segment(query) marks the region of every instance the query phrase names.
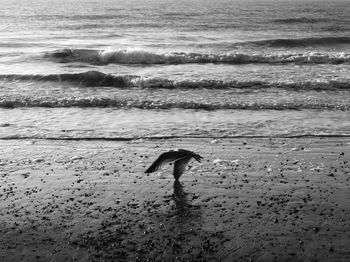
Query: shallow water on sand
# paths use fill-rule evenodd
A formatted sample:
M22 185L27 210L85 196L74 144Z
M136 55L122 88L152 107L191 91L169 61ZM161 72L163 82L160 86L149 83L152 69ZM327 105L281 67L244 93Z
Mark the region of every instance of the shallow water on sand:
M172 136L179 137L211 137L264 136L272 137L277 136L297 136L310 135L314 136L323 135L349 135L350 121L347 111L327 111L313 110L293 111L227 110L217 110L211 111L174 109L160 110L126 109L96 108L87 108L83 109L77 108L19 108L15 109L0 109L0 138L40 138L63 139L118 139L159 138ZM339 119L344 119L340 124Z

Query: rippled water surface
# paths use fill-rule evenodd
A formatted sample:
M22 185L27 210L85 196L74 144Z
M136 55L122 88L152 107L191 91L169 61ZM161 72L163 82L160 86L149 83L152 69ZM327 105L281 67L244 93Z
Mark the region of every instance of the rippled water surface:
M72 138L93 137L106 138L183 135L200 136L224 136L247 135L266 136L285 135L350 135L349 121L350 79L350 4L344 0L312 0L300 1L284 0L278 1L266 0L170 1L138 0L126 1L98 0L80 1L57 0L39 1L25 0L20 3L5 0L0 7L0 137Z

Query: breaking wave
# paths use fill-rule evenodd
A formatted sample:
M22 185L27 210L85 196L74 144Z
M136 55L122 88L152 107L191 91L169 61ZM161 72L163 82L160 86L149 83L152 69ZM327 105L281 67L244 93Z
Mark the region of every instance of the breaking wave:
M47 108L68 107L95 108L102 108L106 107L127 109L130 108L146 109L150 110L163 109L171 109L175 108L184 109L220 110L230 109L243 110L291 110L314 109L341 110L346 111L350 110L350 105L338 105L323 103L316 103L310 104L289 102L238 102L218 103L212 104L193 101L185 101L181 102L175 101L143 100L135 99L102 98L90 97L92 98L80 97L63 98L59 99L41 97L43 98L21 97L8 97L6 98L0 98L0 108L33 107L49 107Z
M62 82L66 82L75 83L84 86L102 86L121 87L125 87L132 86L132 79L139 78L136 76L128 76L122 75L122 76L107 74L97 71L87 71L89 72L77 73L56 74L40 75L21 75L17 74L7 75L0 75L0 79L5 80L10 80L14 81L18 80L31 81L43 81Z
M20 80L25 81L49 81L58 83L65 82L85 87L107 87L130 88L152 88L175 89L196 89L200 88L211 89L249 88L255 89L262 88L273 88L299 90L325 90L350 89L350 81L348 80L341 81L335 80L291 82L293 81L269 82L270 81L251 80L244 81L232 80L212 80L208 79L194 80L188 80L178 81L161 78L149 78L133 75L119 75L107 74L97 71L90 71L82 73L53 74L45 75L20 75L16 74L8 75L0 75L0 80L11 81L16 81Z
M313 64L341 64L350 62L350 54L344 53L320 53L282 54L257 54L239 53L217 54L208 54L194 53L176 52L163 54L159 54L142 50L102 50L80 49L65 49L46 54L46 56L55 61L60 63L79 62L87 63L95 65L103 65L112 63L119 64L182 64L195 63L240 64L260 63L275 64L298 63ZM306 43L319 43L320 39L311 39L281 39L252 42L248 44L258 45L262 45L278 47L283 46L302 46ZM350 38L344 38L344 41L350 44ZM324 39L325 42L333 42L332 37L328 40Z

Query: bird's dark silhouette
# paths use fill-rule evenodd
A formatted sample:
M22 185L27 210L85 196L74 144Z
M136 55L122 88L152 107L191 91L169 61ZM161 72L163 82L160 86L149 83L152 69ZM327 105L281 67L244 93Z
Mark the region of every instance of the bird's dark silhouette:
M201 162L202 157L199 155L191 151L183 149L179 149L177 150L172 150L161 154L157 159L145 172L146 173L151 173L156 171L166 164L170 163L174 163L174 168L173 175L175 179L177 181L184 172L189 161L190 161L193 157L196 161Z
M173 197L177 211L181 213L181 212L186 210L186 209L189 205L186 192L184 191L183 187L179 181L180 180L175 180L173 185L174 191Z

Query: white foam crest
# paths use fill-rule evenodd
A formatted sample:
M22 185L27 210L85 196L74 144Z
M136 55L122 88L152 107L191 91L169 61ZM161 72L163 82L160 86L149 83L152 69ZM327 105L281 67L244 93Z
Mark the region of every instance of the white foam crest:
M99 58L101 63L109 63L134 64L159 64L166 63L168 59L167 60L167 55L161 54L152 53L145 50L140 49L136 49L118 50L109 49L99 52Z
M174 81L168 79L160 78L141 77L137 77L130 80L129 80L131 85L143 88L157 87L164 88L175 88Z
M228 53L224 54L200 53L186 53L182 52L162 53L158 53L141 49L127 49L123 50L119 49L108 49L100 51L96 50L68 50L59 51L53 54L54 57L62 62L80 61L95 64L106 64L110 63L125 64L172 64L201 63L245 64L250 63L265 63L269 64L288 63L304 63L308 64L312 63L321 64L331 64L350 63L350 54L342 52L326 53L318 53L314 52L282 54L276 53L271 54L253 53Z
M230 63L234 64L255 63L268 63L272 64L277 63L325 63L323 64L332 63L330 64L339 63L350 63L350 54L344 53L317 53L287 54L275 54L271 55L257 54L227 53L228 54L208 54L186 53L178 53L158 54L143 50L106 50L100 52L99 58L101 63L141 64L162 64L205 63Z

